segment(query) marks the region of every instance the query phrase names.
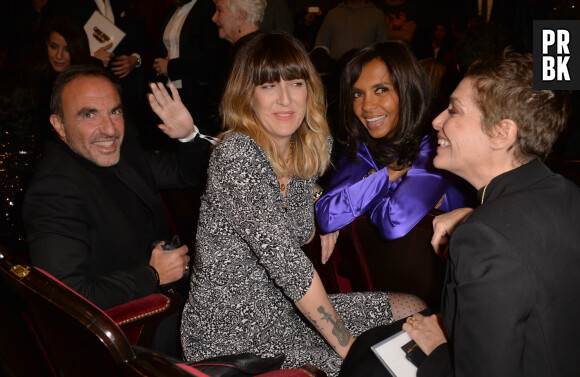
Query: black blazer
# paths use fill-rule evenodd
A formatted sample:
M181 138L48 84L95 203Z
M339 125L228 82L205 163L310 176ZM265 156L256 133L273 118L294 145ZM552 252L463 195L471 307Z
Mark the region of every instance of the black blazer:
M417 373L418 377L488 377L495 376L518 377L577 376L580 369L580 328L575 320L580 307L580 188L561 176L553 173L539 161L533 161L493 179L487 187L483 203L453 232L441 310L443 322L450 340L436 349L423 361ZM372 352L370 347L401 330L404 319L393 324L372 329L357 338L342 366L340 377L362 376L385 377L390 375ZM483 194L482 188L478 194L480 202Z
M217 92L214 88L218 76L222 71L226 61L230 46L228 42L220 39L216 25L211 20L215 10L215 3L211 0L197 0L185 20L180 33L179 50L179 58L171 59L168 63L168 73L171 80L182 80L183 87L179 90L181 98L193 117L201 132L215 134L218 119L217 114L219 99L215 94ZM154 58L165 58L169 54L163 40L163 34L167 25L177 8L173 5L168 11L163 21L160 34L154 49Z
M172 235L167 215L158 193L158 188L175 187L185 187L201 183L208 142L198 139L191 143L180 143L177 154L146 153L136 143L126 137L123 143L120 162L114 167L100 168L70 150L66 144L59 140L47 143L44 155L40 161L24 199L23 216L27 233L27 239L33 264L47 271L98 306L104 309L150 294L156 290L156 282L148 267L152 242L156 240L169 240ZM134 206L122 203L122 197L107 186L111 180L131 196L127 197L127 203L138 204Z
M125 32L126 34L114 51L115 56L126 55L139 54L143 60L146 58L146 54L151 51L151 42L145 22L131 11L129 0L110 0L112 10L114 15L115 25ZM141 123L140 117L146 90L144 71L143 66L133 69L128 76L119 79L122 89L122 101L125 107L125 115L128 120L128 127L134 127L134 123ZM65 12L79 21L83 26L98 8L94 0L61 0L66 4L64 7ZM110 71L111 65L109 65L108 70Z
M139 53L143 59L146 51L149 47L150 43L147 31L144 22L133 13L128 0L110 0L112 10L114 15L115 25L125 32L126 35L114 51L115 55L130 55L134 53ZM64 8L66 13L78 20L81 25L84 25L92 15L98 8L94 0L64 0L66 5Z
M580 368L580 326L561 318L570 315L573 319L580 310L580 188L561 176L553 173L539 161L533 161L493 179L487 187L483 203L455 230L451 239L449 262L442 303L442 318L451 343L438 349L424 361L418 373L418 377L450 375L452 364L455 376L526 376L576 376ZM481 201L483 188L478 194Z

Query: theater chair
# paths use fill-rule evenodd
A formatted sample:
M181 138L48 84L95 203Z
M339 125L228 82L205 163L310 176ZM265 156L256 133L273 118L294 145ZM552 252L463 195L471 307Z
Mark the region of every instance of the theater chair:
M105 313L121 328L131 345L145 346L146 347L150 346L153 337L162 319L166 316L180 309L183 302L179 295L167 293L163 294L153 293L145 297L131 301L125 304L119 305L106 310Z
M141 347L132 347L123 331L110 316L47 273L29 265L0 247L0 330L2 337L0 344L0 366L6 377L19 376L33 377L38 376L82 377L103 376L156 376L160 377L187 376L213 377L212 369L193 366L150 351ZM277 370L259 375L266 377L290 376L295 377L326 376L316 369L305 369ZM229 363L226 367L235 369L236 365ZM233 375L244 376L234 370Z
M446 265L446 261L436 255L430 243L433 232L432 225L434 217L444 212L432 210L405 236L395 240L388 241L382 238L379 232L366 215L359 216L350 224L341 229L337 244L343 259L344 268L350 276L353 291L387 291L411 293L425 300L429 307L435 311L439 310Z
M580 186L580 160L568 159L560 159L553 157L548 157L544 163L554 172L560 174L569 179L576 184Z

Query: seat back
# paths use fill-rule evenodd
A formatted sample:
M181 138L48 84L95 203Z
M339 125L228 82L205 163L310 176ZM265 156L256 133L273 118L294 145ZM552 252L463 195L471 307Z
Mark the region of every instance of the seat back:
M13 255L9 255L4 248L0 248L0 273L3 289L10 291L11 308L19 313L27 324L28 331L35 340L36 353L43 356L44 370L59 376L116 376L121 364L134 357L133 350L119 327L103 312L98 308L48 274L23 262Z
M32 377L44 377L55 376L54 372L49 367L48 361L45 354L39 350L36 336L26 318L20 309L21 305L18 296L11 291L4 282L0 278L0 376L7 377L29 376Z
M338 247L352 274L351 281L354 291L388 291L410 293L422 298L433 309L437 311L440 307L440 301L446 266L446 261L436 255L430 243L433 233L432 224L434 217L443 212L436 210L432 210L404 237L389 241L383 239L379 232L366 215L360 216L347 226L341 229L338 241Z
M562 175L570 180L576 184L580 186L580 160L568 159L561 159L550 157L544 163L554 172Z

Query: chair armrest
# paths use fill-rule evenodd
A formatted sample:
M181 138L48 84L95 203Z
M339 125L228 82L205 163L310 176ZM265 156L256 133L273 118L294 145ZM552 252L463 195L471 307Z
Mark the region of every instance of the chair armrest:
M200 370L193 365L189 365L178 360L153 352L142 352L136 354L136 357L128 361L124 366L124 371L123 376L156 377L173 377L182 376L211 377L217 375L208 370L208 372ZM250 374L258 377L327 377L326 373L309 364L306 364L300 368L292 369L280 369L258 374ZM230 373L222 370L218 371L218 375L223 376L232 376L239 375L234 368ZM236 356L225 356L224 359L230 359Z
M153 293L150 295L105 310L106 314L113 319L116 323L123 331L132 345L149 346L152 338L159 324L164 317L178 310L181 306L182 300L178 295L172 295Z

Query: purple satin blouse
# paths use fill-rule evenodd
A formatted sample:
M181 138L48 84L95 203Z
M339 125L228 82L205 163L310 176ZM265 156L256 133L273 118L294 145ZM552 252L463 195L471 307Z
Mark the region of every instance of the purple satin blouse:
M333 232L347 225L360 215L368 213L373 224L377 227L384 238L389 240L399 238L407 234L441 199L445 195L439 209L447 211L467 206L469 202L466 198L470 192L466 191L464 181L448 172L434 168L432 161L436 153L436 138L434 134L428 134L422 141L420 152L407 173L396 181L390 182L387 167L379 170L365 144L361 142L357 153L358 163L352 163L345 155L340 159L323 196L318 200L315 206L318 224L323 233ZM371 169L375 169L376 173L366 176Z

